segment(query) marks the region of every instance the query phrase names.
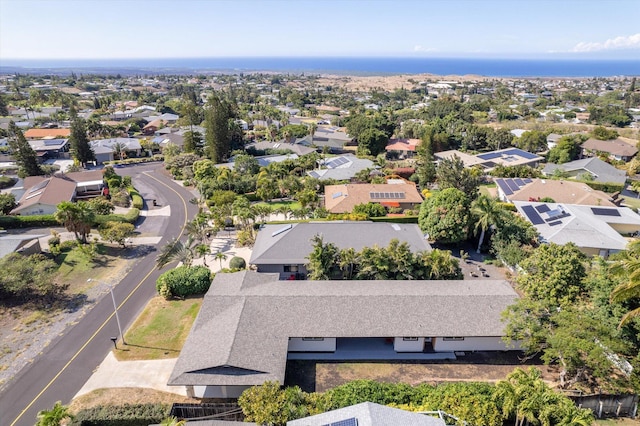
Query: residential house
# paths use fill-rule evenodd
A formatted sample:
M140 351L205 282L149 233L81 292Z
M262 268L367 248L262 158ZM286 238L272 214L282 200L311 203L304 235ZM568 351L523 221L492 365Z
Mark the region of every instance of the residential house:
M21 215L25 216L29 215L52 214L57 210L57 205L63 201L73 201L79 199L93 198L101 195L104 187L103 174L102 169L85 172L74 172L66 174L58 174L51 177L35 176L25 177L23 186L25 190L11 214Z
M583 157L592 157L596 156L600 153L605 153L610 159L620 161L628 162L637 154L638 150L634 144L628 143L620 138L609 140L602 140L590 138L581 145Z
M394 224L378 222L359 221L355 222L345 221L343 222L323 222L295 223L283 225L263 225L257 235L249 263L256 266L258 272L278 272L281 278L288 279L293 275L298 278L306 278L308 258L313 249L312 238L317 235L322 236L324 242L335 244L339 249L352 248L359 251L366 247L380 246L385 248L394 239L407 243L414 253L432 250L417 224Z
M350 213L357 204L377 203L387 207L400 208L404 210L417 209L423 200L414 183L406 181L402 179L390 179L384 184L355 184L329 185L325 186L325 194L324 203L327 210L332 213Z
M318 161L320 168L315 170L309 171L306 173L310 176L322 180L334 179L335 180L351 180L360 172L364 170L377 168L371 160L358 158L354 155L348 154L344 154L344 155L322 159Z
M36 153L40 162L50 159L61 158L70 158L69 151L68 139L41 139L39 140L29 140L28 142L31 147Z
M386 153L388 158L393 158L406 159L415 157L416 152L417 148L420 143L420 139L391 139L385 148Z
M498 191L498 196L502 201L510 203L517 201L539 201L545 198L549 198L558 203L613 207L617 206L611 196L601 191L593 189L584 183L571 181L559 180L531 179L509 178L495 178L494 181L496 183Z
M501 313L519 298L508 282L500 280L472 281L457 280L441 281L282 281L277 274L265 274L251 271L216 275L168 381L169 386L185 386L188 395L199 398L237 398L246 388L270 381L284 382L287 359L387 360L455 359L459 351L500 351L509 349L503 340L505 325L501 319Z
M598 255L606 258L608 255L625 249L629 241L625 236L635 234L640 231L640 216L628 207L604 207L569 204L514 201L517 211L535 227L544 243L566 244L572 242L583 252L588 255Z
M22 235L11 234L7 234L6 231L0 231L0 259L14 252L20 253L26 255L41 253L41 248L39 238L45 237L47 235L20 234Z
M591 157L562 164L556 164L550 163L546 164L542 172L547 176L553 176L556 170L560 170L567 174L569 177L580 180L592 179L594 182L611 183L622 185L626 182L626 172L616 168L602 160L596 157Z
M562 135L560 135L555 133L551 133L546 137L547 145L548 149L551 149L555 147L560 139L562 138Z
M145 135L152 135L156 133L157 131L165 126L165 122L160 119L156 119L151 121L142 128L142 133Z
M300 143L292 142L288 142L284 139L276 142L270 141L264 141L247 144L245 147L249 152L252 148L259 152L263 151L272 150L288 150L292 153L301 156L308 155L312 153L316 152L316 150L305 145Z
M95 155L97 164L103 163L106 161L112 161L121 157L126 158L132 155L135 156L139 156L141 152L142 148L138 139L134 138L113 138L109 139L103 139L90 141L90 145Z
M432 417L421 413L413 412L369 402L364 402L358 404L303 418L289 421L287 422L287 426L387 426L391 425L432 426L446 426L445 421L441 418Z
M24 135L26 139L34 139L57 138L69 138L71 133L70 129L66 128L56 128L38 129L34 129L25 130Z
M500 150L474 155L467 154L457 150L452 150L440 152L434 154L437 160L448 159L455 157L460 158L466 167L471 167L478 166L489 172L498 165L507 166L518 166L525 165L533 167L537 167L538 163L543 160L543 157L537 155L517 148L508 148Z

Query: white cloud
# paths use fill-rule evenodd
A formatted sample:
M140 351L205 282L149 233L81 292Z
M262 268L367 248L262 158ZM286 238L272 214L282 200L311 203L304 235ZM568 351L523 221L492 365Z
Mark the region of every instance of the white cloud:
M591 52L607 50L616 50L640 48L640 33L628 36L619 36L615 38L609 39L604 42L580 42L570 51L574 52Z
M415 45L413 49L414 52L434 52L438 50L438 49L435 48L425 47L421 45Z

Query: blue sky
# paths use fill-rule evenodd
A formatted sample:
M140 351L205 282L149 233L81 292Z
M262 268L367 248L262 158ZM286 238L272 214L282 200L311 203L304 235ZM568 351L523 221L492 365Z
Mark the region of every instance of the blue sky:
M640 59L640 0L398 0L394 1L322 0L255 1L243 0L0 0L0 66L2 59L73 59L286 56L346 56L532 58L546 57Z

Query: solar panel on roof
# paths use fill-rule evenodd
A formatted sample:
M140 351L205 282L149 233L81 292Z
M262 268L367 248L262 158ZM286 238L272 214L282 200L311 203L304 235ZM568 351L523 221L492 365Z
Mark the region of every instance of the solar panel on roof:
M524 181L522 179L518 178L514 179L514 181L518 186L519 187L525 186L524 185Z
M44 143L45 146L55 146L62 145L64 142L64 140L58 139L54 139L52 140L45 140Z
M556 221L548 223L549 226L554 226L558 225L562 223L562 221Z
M593 214L601 216L616 216L620 217L621 216L620 212L616 209L596 208L591 207Z
M480 154L476 156L484 160L488 160L497 158L501 157L502 154L501 153L489 152L491 153Z
M526 179L524 179L524 183L525 183L527 184L532 182L532 179L528 178Z
M537 225L544 224L545 222L540 216L534 208L534 207L530 205L522 206L522 210L533 225Z
M29 194L42 189L46 187L50 181L50 179L46 179L30 189L28 192Z
M550 210L549 206L545 204L542 204L535 207L535 209L540 213L544 213L550 211Z
M513 192L515 192L519 190L519 188L517 184L512 180L514 179L506 179L505 182Z
M513 193L509 187L508 187L504 181L504 179L496 179L495 181L497 185L501 188L505 195L512 195Z
M324 424L321 426L358 426L358 422L357 418L353 417L354 418L349 418L344 420L340 420L335 422Z

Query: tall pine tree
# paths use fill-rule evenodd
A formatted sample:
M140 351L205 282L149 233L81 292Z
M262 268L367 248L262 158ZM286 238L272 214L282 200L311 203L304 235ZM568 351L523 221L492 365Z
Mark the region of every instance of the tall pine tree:
M70 137L69 139L72 155L75 160L82 165L83 168L86 168L88 162L95 161L95 155L90 146L84 120L76 117L72 124Z
M229 128L229 121L232 116L230 104L214 92L208 99L205 111L205 127L206 131L205 140L206 144L205 153L207 157L215 163L219 163L227 159L231 151L231 140Z
M23 132L11 121L9 125L9 137L8 142L12 155L16 162L19 168L18 173L19 177L36 176L45 175L38 162L36 152L31 147L24 136Z

